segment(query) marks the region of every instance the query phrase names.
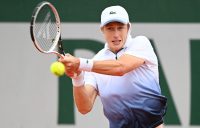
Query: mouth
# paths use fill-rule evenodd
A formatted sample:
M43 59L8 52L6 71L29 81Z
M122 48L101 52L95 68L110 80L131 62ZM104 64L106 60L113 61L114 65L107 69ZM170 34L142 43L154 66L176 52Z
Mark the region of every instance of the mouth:
M119 45L121 42L121 40L114 40L111 42L115 45Z

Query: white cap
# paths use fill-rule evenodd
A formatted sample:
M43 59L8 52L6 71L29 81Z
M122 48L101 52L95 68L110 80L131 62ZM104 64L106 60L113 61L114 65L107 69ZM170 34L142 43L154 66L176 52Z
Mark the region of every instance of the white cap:
M116 22L120 22L124 24L130 23L129 22L129 17L127 12L123 7L119 6L111 6L106 8L102 11L101 18L101 23L100 27L102 27L107 24L111 22L118 21Z

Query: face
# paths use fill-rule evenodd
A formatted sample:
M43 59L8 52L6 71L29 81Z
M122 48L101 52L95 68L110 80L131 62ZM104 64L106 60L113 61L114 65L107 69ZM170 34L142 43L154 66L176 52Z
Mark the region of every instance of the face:
M107 41L109 47L112 52L117 53L124 45L127 37L129 26L128 24L125 24L117 22L112 22L107 24L101 28L102 31L106 41Z

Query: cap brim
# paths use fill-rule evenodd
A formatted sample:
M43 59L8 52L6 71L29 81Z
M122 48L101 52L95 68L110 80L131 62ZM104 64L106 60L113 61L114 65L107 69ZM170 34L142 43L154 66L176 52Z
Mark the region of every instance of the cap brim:
M102 27L109 23L114 22L119 22L125 24L127 24L129 22L121 19L110 19L108 20L103 23L101 23L100 27Z

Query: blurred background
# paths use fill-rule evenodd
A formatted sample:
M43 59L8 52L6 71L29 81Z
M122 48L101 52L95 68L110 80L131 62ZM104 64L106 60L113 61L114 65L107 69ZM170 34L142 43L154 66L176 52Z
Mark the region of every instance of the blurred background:
M115 5L120 5L124 7L129 14L132 25L132 30L131 35L134 37L140 35L146 36L150 39L159 60L160 78L160 82L163 94L167 96L168 100L168 110L165 119L166 128L200 128L200 114L199 110L200 106L199 98L200 82L200 66L200 0L194 0L127 0L123 1L119 0L112 1L100 0L48 0L58 9L62 23L61 28L65 51L78 57L92 58L100 49L104 47L104 40L99 28L101 11L108 6ZM58 58L54 55L44 55L36 50L31 40L29 30L31 17L34 7L42 0L17 0L13 1L5 0L0 0L0 59L0 128L89 128L93 127L98 128L108 128L108 120L103 116L102 105L98 97L92 112L86 115L81 115L77 110L74 104L73 99L71 80L65 76L57 77L50 73L49 66Z

